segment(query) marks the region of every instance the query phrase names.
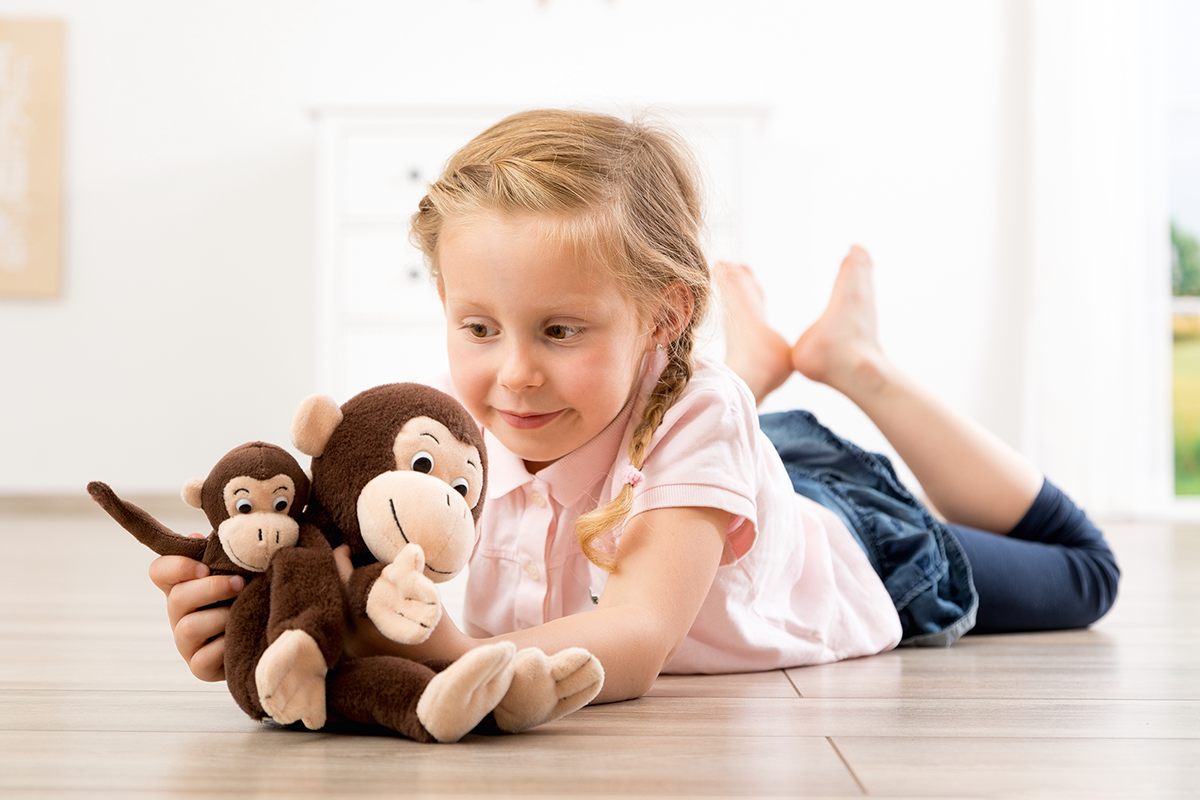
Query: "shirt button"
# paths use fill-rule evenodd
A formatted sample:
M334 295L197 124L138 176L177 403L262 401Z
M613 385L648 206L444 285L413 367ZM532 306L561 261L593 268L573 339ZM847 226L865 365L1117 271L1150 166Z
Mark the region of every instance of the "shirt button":
M537 581L540 579L540 572L535 564L530 563L524 568L527 574L532 580Z
M532 500L535 505L540 508L545 508L547 504L545 497L541 493L534 492L532 495Z

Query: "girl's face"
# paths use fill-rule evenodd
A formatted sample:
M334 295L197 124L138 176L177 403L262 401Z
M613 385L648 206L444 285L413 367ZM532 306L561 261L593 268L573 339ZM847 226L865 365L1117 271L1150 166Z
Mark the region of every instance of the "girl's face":
M446 224L439 237L440 292L447 320L449 364L456 391L468 411L534 472L577 449L597 435L617 416L631 395L643 355L654 347L648 327L605 268L580 261L571 250L548 242L533 217L484 215Z

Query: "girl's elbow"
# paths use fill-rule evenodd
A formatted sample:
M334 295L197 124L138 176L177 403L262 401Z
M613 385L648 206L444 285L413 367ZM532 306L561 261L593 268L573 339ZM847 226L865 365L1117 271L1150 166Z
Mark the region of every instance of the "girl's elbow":
M646 694L653 686L658 673L650 670L623 670L619 675L606 671L605 682L593 703L598 704L617 702L636 699Z
M664 654L658 649L645 643L640 647L636 647L623 653L615 655L608 664L604 664L605 672L604 685L595 702L614 702L639 698L650 691L671 654Z
M628 699L636 699L648 693L654 685L659 673L659 669L648 669L640 672L631 683L628 694Z

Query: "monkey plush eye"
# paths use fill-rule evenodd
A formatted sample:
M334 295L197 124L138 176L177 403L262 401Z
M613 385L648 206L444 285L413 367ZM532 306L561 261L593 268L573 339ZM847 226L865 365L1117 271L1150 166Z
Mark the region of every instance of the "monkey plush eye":
M433 457L428 453L424 451L420 451L413 456L410 462L411 469L415 471L427 474L432 471L434 464Z
M465 497L468 493L469 489L469 485L465 478L458 478L451 482L451 487L461 495Z
M235 508L240 514L248 514L252 512L253 508L251 501L247 499L241 499L236 503Z
M284 512L288 507L288 499L285 497L278 497L274 500L273 507L276 512Z

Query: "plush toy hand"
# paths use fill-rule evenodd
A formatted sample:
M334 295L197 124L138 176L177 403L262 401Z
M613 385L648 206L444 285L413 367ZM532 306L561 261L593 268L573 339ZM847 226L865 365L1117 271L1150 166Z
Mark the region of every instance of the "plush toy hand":
M423 549L415 543L410 543L403 548L392 563L387 565L369 592L366 605L367 615L380 631L391 640L403 644L419 644L428 639L441 617L442 608L435 584L424 574L425 560Z
M557 719L582 707L596 697L603 685L604 673L599 660L585 649L576 647L548 656L539 648L526 648L518 651L514 659L514 676L508 691L494 711L497 725L506 732L517 733Z
M270 717L280 724L289 725L300 719L309 730L319 730L326 722L326 691L325 680L327 665L318 645L311 635L299 629L284 631L266 650L257 665L255 675L260 704Z

